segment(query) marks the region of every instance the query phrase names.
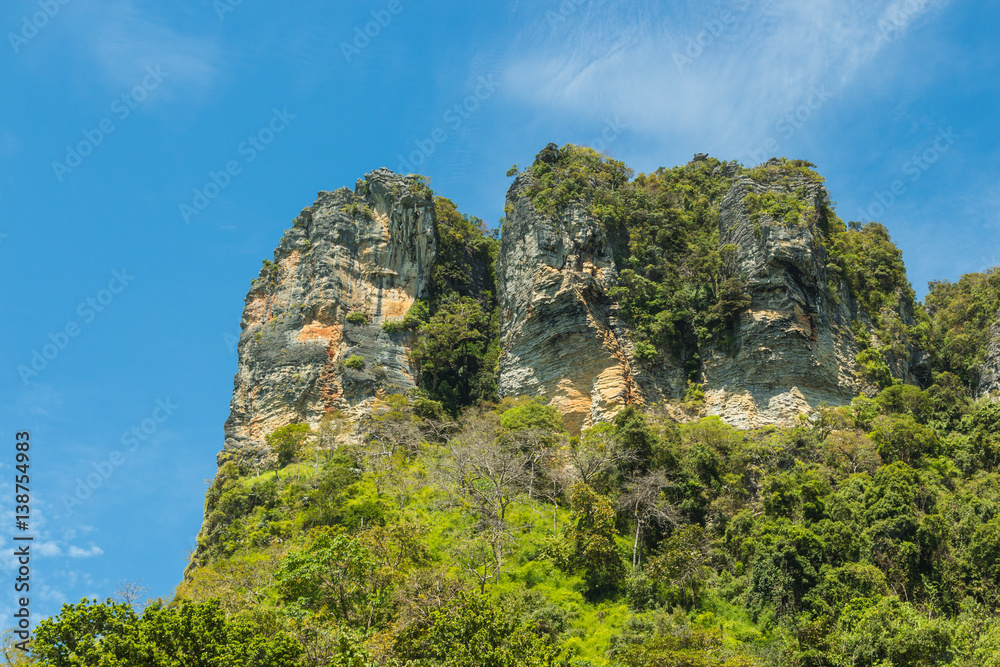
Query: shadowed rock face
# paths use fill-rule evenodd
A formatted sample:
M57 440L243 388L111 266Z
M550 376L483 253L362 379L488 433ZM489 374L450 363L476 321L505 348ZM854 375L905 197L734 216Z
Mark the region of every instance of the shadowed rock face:
M532 177L522 174L509 190L507 200L509 213L503 231L497 265L497 277L501 322L501 349L498 390L501 396L544 396L563 413L568 427L574 432L612 416L619 407L636 399L629 340L623 324L616 316L617 306L607 291L618 283L612 245L597 221L577 206L556 221L537 212L526 195Z
M416 298L426 297L437 251L433 203L416 180L378 169L359 181L354 191L321 192L313 205L301 212L246 297L239 348L239 365L220 463L231 458L253 460L265 454L264 436L292 421L316 425L329 410L361 410L375 396L413 388L416 374L409 360L413 334L386 334L382 322L403 317ZM535 210L527 194L532 176L523 173L507 192L508 214L496 263L501 345L498 385L500 396L545 396L565 415L568 427L576 432L609 418L625 404L676 400L682 396L688 379L681 362L664 352L650 362L636 362L632 337L612 294L619 283L615 257L623 251L581 203L554 219ZM827 196L822 185L795 174L768 184L739 176L720 204L719 244L736 248L728 257L752 301L725 345L700 348L706 411L742 427L787 422L820 403L843 404L865 389L858 380L853 323L873 328L844 286L831 293L827 253L815 224L788 224L763 215L752 220L744 202L748 193L790 193L817 211ZM919 359L912 353L889 361L894 375L912 383ZM983 393L1000 384L1000 351L995 350L983 374ZM485 264L469 276L472 293L492 283ZM343 363L350 357L363 357L363 368L350 368ZM366 323L347 323L349 313L363 313ZM913 323L912 312L899 312L904 325ZM721 165L730 178L737 175L736 165Z
M627 324L617 317L618 305L608 292L618 284L614 245L596 220L580 205L554 220L535 211L526 193L532 177L522 174L508 192L508 215L498 259L498 291L501 310L501 345L499 389L502 396L529 395L549 398L565 415L570 428L577 430L607 419L625 404L680 399L687 381L680 361L662 353L652 362L637 363ZM749 192L792 194L817 211L826 197L823 186L803 176L793 175L774 183L759 183L746 176L738 178L720 204L719 245L732 245L735 273L744 276L751 303L727 345L701 348L706 411L742 428L791 421L822 403L844 404L865 389L859 380L852 323L860 319L868 332L874 329L845 286L831 294L827 269L828 256L815 224L788 224L763 215L753 222L743 200ZM915 383L913 367L920 362L915 353L891 362L893 375ZM904 324L913 324L912 311L900 312Z
M990 342L987 351L986 360L979 370L979 381L975 393L976 398L990 395L995 396L1000 395L1000 312L998 312L996 320L991 328Z
M230 458L255 458L263 453L264 436L279 427L296 421L315 425L328 409L351 410L382 392L401 392L414 386L414 372L408 360L410 334L387 335L380 327L385 320L401 318L417 298L426 296L430 271L436 251L432 201L416 195L415 182L381 169L359 180L354 193L347 189L320 193L314 205L302 211L282 239L271 266L263 269L246 297L239 348L239 362L230 414L225 426L226 442L219 463ZM364 357L364 368L357 370L344 366L344 360L353 356ZM347 323L348 313L364 313L367 324Z
M855 356L858 352L850 327L859 309L844 288L829 294L826 253L816 226L775 221L765 214L754 223L743 200L751 192L795 193L815 210L820 210L825 193L822 185L795 175L783 183L764 185L745 177L738 179L723 199L720 211L720 244L735 246L736 272L746 278L746 292L751 298L750 308L742 314L733 346L726 350L713 350L703 359L707 410L732 424L745 427L784 422L822 402L841 404L849 401L862 390L856 375Z

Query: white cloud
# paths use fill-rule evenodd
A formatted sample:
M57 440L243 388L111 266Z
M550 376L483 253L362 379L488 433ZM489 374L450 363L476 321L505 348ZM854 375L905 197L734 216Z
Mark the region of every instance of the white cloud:
M732 0L707 5L696 1L665 3L649 0L627 4L624 0L610 0L582 5L560 21L542 16L532 29L524 31L509 56L505 76L510 91L525 103L576 116L618 114L635 129L662 140L695 136L706 146L728 146L766 135L777 119L801 106L815 86L836 95L883 49L934 8L944 5L948 0L872 0L863 5L835 0L762 0Z
M54 557L63 555L61 549L57 543L53 541L49 541L45 542L36 542L34 545L34 551L44 557Z
M84 19L84 34L90 49L101 68L112 92L125 91L140 83L146 74L146 67L159 68L167 74L163 84L150 99L198 101L218 79L222 52L214 39L179 33L134 0L114 0L89 7Z
M67 555L72 558L88 558L102 555L105 552L97 546L92 544L89 549L84 549L74 546L70 547Z

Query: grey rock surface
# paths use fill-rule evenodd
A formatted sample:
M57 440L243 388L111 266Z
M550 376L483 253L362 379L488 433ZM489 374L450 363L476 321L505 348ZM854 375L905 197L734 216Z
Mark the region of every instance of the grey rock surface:
M984 364L979 369L979 380L975 392L976 398L987 396L1000 397L1000 313L998 311L996 320L991 328L990 340Z
M314 204L300 213L276 250L273 263L263 269L246 296L231 412L225 426L225 447L218 460L253 460L265 455L264 437L276 428L294 422L316 425L328 410L354 410L381 393L402 392L414 386L414 371L408 359L411 334L387 334L380 326L386 320L401 319L416 299L425 296L436 249L432 200L421 197L414 181L381 169L368 174L355 188L320 193ZM365 359L361 370L347 368L343 362L354 355ZM351 324L345 320L348 313L364 313L367 324Z

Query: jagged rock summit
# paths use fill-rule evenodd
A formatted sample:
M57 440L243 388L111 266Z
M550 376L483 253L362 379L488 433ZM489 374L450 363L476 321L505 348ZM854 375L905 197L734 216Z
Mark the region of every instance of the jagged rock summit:
M487 247L443 224L442 216L451 216L474 230L479 222L435 198L421 177L376 169L350 189L324 192L297 217L246 296L233 398L221 460L258 460L268 453L264 438L277 427L296 422L315 426L330 411L362 413L377 398L394 393L436 398L424 380L437 369L414 358L416 346L438 334L425 324L440 305L462 297L477 300L490 324L457 339L497 350L486 359L495 397L540 396L559 409L573 434L610 418L625 405L680 404L678 419L711 414L741 428L789 422L823 404L837 405L891 382L927 384L927 357L907 336L915 321L914 300L897 250L881 226L850 231L835 215L821 177L800 161L774 160L751 169L699 155L688 165L630 179L632 171L587 149L549 146L510 186L500 241ZM892 275L873 287L865 274L867 244L881 248ZM998 328L976 392L998 391ZM471 370L462 368L450 391L467 391ZM460 309L441 315L440 326L460 326ZM580 178L580 164L593 171L589 178ZM446 298L440 285L456 288Z
M382 322L403 317L416 300L427 295L430 270L437 251L433 207L429 190L418 181L379 168L359 180L353 192L346 188L331 192L320 192L314 204L301 212L284 235L271 262L266 262L246 297L231 413L225 425L226 442L220 458L252 459L264 455L264 437L280 426L296 422L316 424L328 410L350 410L381 392L404 392L415 387L415 372L408 358L410 335L388 334L381 329ZM351 363L351 358L364 359L363 364Z

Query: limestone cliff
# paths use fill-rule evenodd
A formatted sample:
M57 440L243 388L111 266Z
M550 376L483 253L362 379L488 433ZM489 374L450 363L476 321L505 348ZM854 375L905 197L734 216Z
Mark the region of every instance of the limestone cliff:
M501 396L543 396L562 412L568 426L575 432L612 416L622 405L639 400L628 333L607 290L617 284L614 247L598 221L581 205L576 205L557 220L537 212L526 192L532 182L531 174L524 174L512 185L507 196L508 215L502 233L497 275L501 322L501 350L498 389Z
M316 424L326 412L335 409L350 410L381 392L401 392L414 387L414 371L407 356L411 334L386 334L380 326L385 320L401 318L417 298L426 296L430 272L436 251L433 205L428 189L411 177L406 178L378 169L359 181L353 193L346 188L320 194L312 206L303 210L283 237L271 263L267 262L247 295L241 325L238 366L230 416L225 425L225 447L218 460L250 461L263 455L264 437L278 427L295 422ZM350 366L344 362L357 356Z
M979 381L974 393L975 397L992 396L996 397L1000 396L1000 312L998 312L996 320L991 328L988 348L986 352L986 360L978 370Z
M786 422L824 402L833 405L847 403L863 389L855 360L858 350L850 325L864 315L844 285L838 283L832 291L827 266L829 259L815 218L825 205L826 192L823 185L800 175L791 175L772 183L761 183L748 176L739 177L722 201L719 222L720 243L736 247L732 261L744 282L751 305L740 317L734 344L730 349L713 348L705 355L703 375L708 413L720 415L729 423L743 427ZM746 202L750 195L789 195L804 203L811 218L791 224L764 213L752 217Z
M788 422L823 403L844 404L867 388L858 371L856 333L872 338L874 326L845 283L830 272L823 215L829 215L828 198L820 178L787 170L780 160L756 170L742 170L734 164L716 166L716 176L731 179L732 185L718 204L718 246L727 250L728 274L740 278L749 306L739 314L731 337L699 344L700 367L694 375L705 391L703 413L720 415L731 424L745 427ZM498 263L502 353L499 366L499 392L503 397L524 394L549 398L564 414L573 431L609 418L625 404L675 401L683 396L690 374L690 360L661 351L651 358L636 359L636 342L613 294L620 294L618 262L628 251L626 239L613 240L584 199L567 207L560 215L542 215L531 201L532 173L521 174L507 193L507 212ZM905 341L886 354L891 375L915 384L920 355ZM796 220L777 219L770 211L748 211L748 194L765 201L791 201L803 214ZM908 327L913 324L912 303L902 296L892 316Z
M879 346L892 376L919 383L922 358L907 341L876 341L872 321L830 259L831 213L821 177L780 160L752 170L699 157L693 162L715 187L710 198L696 204L712 208L706 235L726 264L716 279L740 280L740 307L680 351L660 341L656 350L623 312L622 264L631 252L629 225L614 227L599 219L585 189L555 212L542 213L534 201L536 173L520 174L507 193L507 214L495 267L500 347L496 381L499 396L539 396L553 401L574 433L612 417L623 405L678 401L694 381L703 387L701 413L714 414L739 427L788 422L823 402L840 405L866 389L856 358L862 346ZM410 354L417 339L412 330L387 334L381 323L402 318L417 299L428 299L434 286L483 301L494 282L492 263L453 232L471 223L446 202L454 226L440 239L434 200L421 179L377 169L350 189L325 192L297 217L246 296L234 393L220 463L230 459L251 464L266 454L265 435L293 421L316 425L328 411L362 409L374 396L411 391L419 379ZM892 314L902 330L913 324L912 297L900 296ZM789 218L753 202L783 202L799 213ZM998 352L983 376L988 388L996 385ZM658 238L654 254L669 252L670 240ZM450 258L433 272L439 254Z

